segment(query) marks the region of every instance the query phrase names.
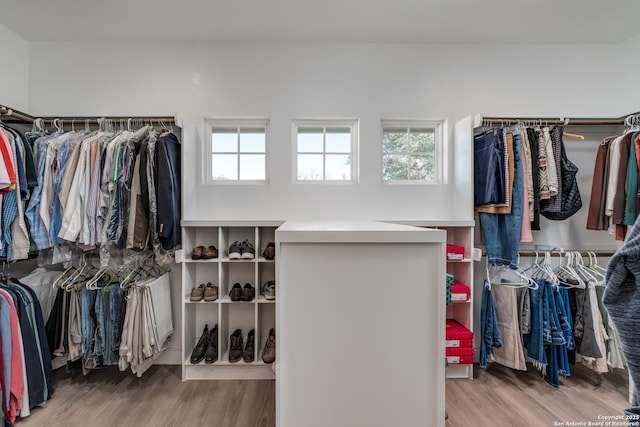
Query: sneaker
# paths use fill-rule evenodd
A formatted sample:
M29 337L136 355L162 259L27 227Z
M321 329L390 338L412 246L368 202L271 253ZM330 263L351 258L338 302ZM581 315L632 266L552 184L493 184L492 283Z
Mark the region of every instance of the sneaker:
M211 364L218 360L218 325L214 325L216 326L209 332L208 337L208 346L205 352L204 360L206 364Z
M213 259L218 257L218 252L216 247L212 245L213 246L203 247L203 248L201 256L201 259Z
M274 242L268 242L268 243L263 252L263 257L268 260L273 260L275 257L275 246Z
M192 288L190 296L190 301L200 301L203 299L205 290L205 286L204 284L200 284L199 286Z
M230 245L229 250L229 259L241 259L242 257L242 247L241 249L242 244L240 242L236 241Z
M245 240L241 245L241 255L242 259L254 259L255 257L255 250L252 244L247 240Z
M255 289L251 284L247 283L246 283L243 290L242 295L242 301L248 302L253 300L255 296Z
M275 331L272 327L269 332L269 335L266 341L264 349L262 358L265 363L272 363L275 361L276 353Z
M255 330L253 329L251 330L250 330L247 338L247 342L243 353L243 361L246 363L252 363L254 360L254 346Z
M243 291L242 287L239 283L235 283L229 293L230 299L234 302L241 301L243 297Z
M242 333L240 329L236 329L230 337L230 341L229 362L232 363L236 363L242 358L243 354L243 342Z
M204 301L216 301L218 298L219 294L219 290L218 286L214 286L211 282L207 283L204 289Z
M198 342L194 348L190 357L190 362L193 364L197 364L201 362L204 358L208 347L209 341L209 336L208 325L205 325L203 332Z
M264 283L261 289L261 293L267 301L268 300L275 300L275 280L271 280Z

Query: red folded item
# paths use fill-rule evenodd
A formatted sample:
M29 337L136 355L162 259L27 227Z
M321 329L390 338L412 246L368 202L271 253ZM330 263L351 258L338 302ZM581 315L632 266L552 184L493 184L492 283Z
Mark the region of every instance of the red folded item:
M470 291L469 287L465 285L458 282L454 282L451 292L451 301L467 301L470 296Z
M446 340L464 340L473 339L473 332L466 328L454 319L446 319Z
M447 244L446 253L447 251L447 259L450 260L460 260L464 259L464 256L465 250L464 246L453 245Z

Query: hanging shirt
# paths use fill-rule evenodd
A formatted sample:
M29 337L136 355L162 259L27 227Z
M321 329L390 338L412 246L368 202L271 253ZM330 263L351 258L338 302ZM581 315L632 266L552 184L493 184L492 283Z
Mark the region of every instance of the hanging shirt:
M38 182L32 193L27 209L26 214L29 226L31 237L39 250L46 249L52 246L51 245L48 232L40 215L40 206L43 187L44 175L45 171L46 155L48 144L52 137L48 136L44 136L36 140L34 144L34 155L37 161L38 169Z

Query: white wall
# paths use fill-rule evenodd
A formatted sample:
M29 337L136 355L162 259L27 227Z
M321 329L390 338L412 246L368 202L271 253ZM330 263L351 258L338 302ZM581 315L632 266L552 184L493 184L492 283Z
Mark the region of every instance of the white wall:
M2 52L2 72L0 80L0 104L23 111L28 111L28 101L29 93L28 89L29 79L29 42L0 23L0 52Z
M382 219L411 220L453 218L470 219L469 204L460 199L472 196L457 192L451 180L444 186L381 186L380 181L380 118L447 118L450 126L457 120L473 112L506 116L613 116L624 113L615 107L620 83L614 66L618 53L616 45L433 45L411 44L302 44L218 43L59 43L33 42L31 48L29 112L42 115L144 115L180 113L198 124L201 135L203 116L265 116L271 118L271 186L201 186L201 148L186 151L184 162L192 196L185 199L185 219ZM298 117L358 117L360 121L360 182L356 185L329 186L315 185L295 185L291 183L291 119ZM458 170L457 174L472 173Z
M621 114L626 114L640 111L640 91L638 88L638 71L640 68L640 33L622 43L618 46L619 54L618 68L620 69L622 86L620 99L621 105L625 108Z

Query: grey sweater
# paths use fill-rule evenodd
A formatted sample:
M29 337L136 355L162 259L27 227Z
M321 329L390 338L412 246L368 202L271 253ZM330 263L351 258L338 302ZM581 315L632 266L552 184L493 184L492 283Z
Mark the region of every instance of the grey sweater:
M638 387L640 383L640 217L638 217L625 243L614 255L609 262L606 273L606 287L603 300L604 305L618 330L624 354L627 361L629 370L636 387L636 396L638 396Z

